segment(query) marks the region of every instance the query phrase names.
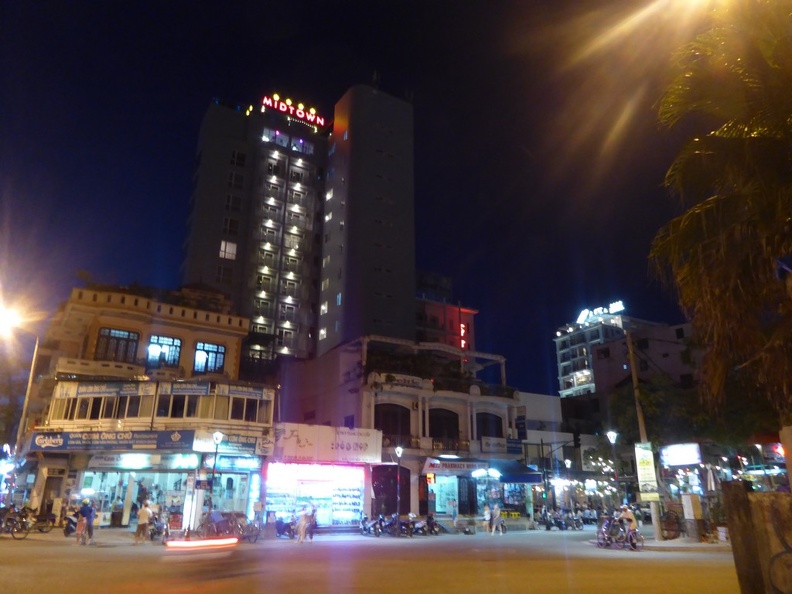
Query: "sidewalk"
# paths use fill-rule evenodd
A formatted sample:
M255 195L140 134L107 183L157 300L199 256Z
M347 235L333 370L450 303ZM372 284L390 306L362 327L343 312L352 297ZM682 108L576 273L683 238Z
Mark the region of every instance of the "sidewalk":
M731 552L731 542L701 542L695 539L684 536L670 540L655 540L654 533L654 529L651 524L643 524L638 528L645 537L644 550L651 551L700 551L712 553L723 552ZM596 537L591 543L597 545Z

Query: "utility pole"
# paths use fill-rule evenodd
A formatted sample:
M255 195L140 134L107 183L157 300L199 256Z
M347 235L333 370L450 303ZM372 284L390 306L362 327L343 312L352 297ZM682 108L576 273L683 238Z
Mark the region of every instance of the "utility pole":
M633 388L633 392L638 422L639 433L641 442L645 443L649 442L646 430L644 417L642 407L640 401L640 390L637 365L632 337L630 329L625 331ZM655 540L659 541L663 539L660 524L659 501L650 501L650 508Z

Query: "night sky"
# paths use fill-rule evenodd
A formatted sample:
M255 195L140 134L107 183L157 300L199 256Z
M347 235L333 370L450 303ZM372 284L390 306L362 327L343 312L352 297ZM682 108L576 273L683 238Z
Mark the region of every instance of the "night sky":
M525 391L558 393L553 340L557 327L574 320L580 310L624 300L628 315L676 324L682 319L674 299L648 272L647 253L655 231L674 214L674 203L661 186L664 173L682 138L658 127L654 109L661 92L671 47L688 31L677 20L632 1L558 0L502 1L331 1L153 2L0 0L0 287L6 303L18 300L49 313L79 282L76 271L85 270L98 282L178 288L198 130L202 116L213 97L247 106L274 92L314 106L329 117L335 102L351 85L377 80L383 92L413 99L415 116L417 267L453 277L456 300L477 310L478 350L507 356L508 383Z

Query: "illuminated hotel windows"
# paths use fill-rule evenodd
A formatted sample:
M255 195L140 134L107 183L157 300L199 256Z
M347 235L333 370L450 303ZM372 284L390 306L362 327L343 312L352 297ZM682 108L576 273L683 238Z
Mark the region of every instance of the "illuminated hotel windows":
M282 162L274 160L269 160L267 164L267 172L269 175L280 176L282 175L283 169Z
M320 315L324 315L328 313L328 302L326 301L321 304L320 309Z
M236 259L237 245L236 243L223 240L220 247L219 257L225 259L234 260Z
M323 327L324 328L320 328L319 333L319 340L323 340L327 338L327 329Z

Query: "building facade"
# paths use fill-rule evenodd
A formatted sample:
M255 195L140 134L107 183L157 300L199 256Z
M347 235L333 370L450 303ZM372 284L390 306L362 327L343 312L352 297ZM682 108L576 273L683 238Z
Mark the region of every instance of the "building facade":
M556 350L559 385L559 395L563 398L592 394L598 389L593 371L593 350L598 345L623 337L628 330L636 330L661 325L654 322L641 320L624 315L624 305L619 301L608 306L591 310L585 309L580 313L575 321L559 328L554 339Z
M195 178L182 274L184 284L200 283L228 294L238 313L250 318L250 337L246 340L242 368L243 374L282 355L305 359L366 334L411 338L414 333L415 264L414 259L413 123L411 105L373 88L355 85L336 103L332 118L321 115L316 110L275 94L263 97L261 105L242 108L214 102L205 115L199 137Z
M272 442L272 418L275 390L266 386L242 383L237 380L242 341L248 332L248 319L231 313L229 301L213 292L188 289L176 292L120 287L95 286L75 290L55 314L34 358L35 373L26 397L27 409L18 456L26 460L17 471L15 499L29 500L31 506L59 515L68 506L88 496L99 508L98 524L126 525L143 499L188 525L196 526L201 512L211 505L252 515L255 506L261 504L261 469Z
M264 367L278 354L308 357L314 353L316 325L322 203L324 198L328 121L310 109L276 95L264 97L260 106L243 109L216 102L209 106L201 126L196 159L197 163L182 274L185 284L201 283L229 295L236 311L249 318L251 336L246 342L243 373L250 367Z

